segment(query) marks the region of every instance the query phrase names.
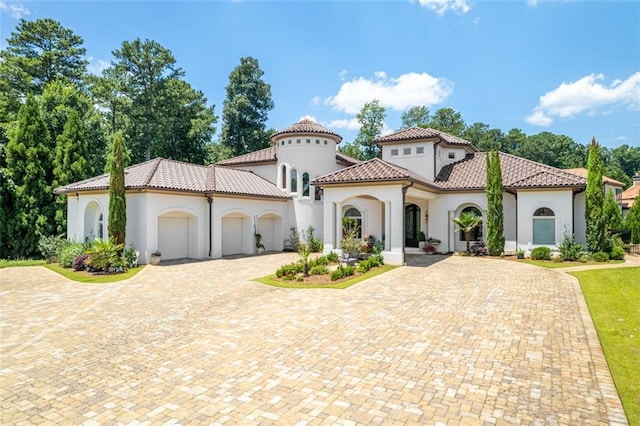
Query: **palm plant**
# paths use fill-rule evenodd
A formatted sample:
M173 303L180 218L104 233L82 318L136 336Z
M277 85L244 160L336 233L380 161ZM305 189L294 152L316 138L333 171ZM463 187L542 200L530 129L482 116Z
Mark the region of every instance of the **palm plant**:
M115 243L113 239L106 240L96 239L91 247L86 252L86 254L90 255L90 264L92 268L101 270L108 272L110 267L116 265L119 261L121 257L120 253L123 249L125 245Z
M466 245L466 251L469 252L470 250L470 241L472 233L477 227L481 225L482 221L482 217L477 215L473 212L462 212L459 217L453 219L454 223L458 226L455 230L455 232L463 231L465 235Z

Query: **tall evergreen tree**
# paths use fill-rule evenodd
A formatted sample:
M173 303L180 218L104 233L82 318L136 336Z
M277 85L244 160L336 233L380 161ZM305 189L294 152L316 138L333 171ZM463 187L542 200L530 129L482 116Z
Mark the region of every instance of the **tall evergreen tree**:
M41 118L39 106L34 96L29 95L18 113L18 122L6 147L7 170L15 186L15 195L14 218L7 233L9 238L3 241L3 253L7 253L12 257L31 257L37 255L37 244L40 237L50 235L54 216L53 197L51 185L52 173L47 166L51 164L52 154L46 143L49 137L45 124Z
M628 212L624 220L623 225L625 229L631 232L631 244L640 244L640 193L635 198L634 203Z
M603 164L599 145L594 136L589 146L588 157L588 168L585 208L586 236L588 249L592 252L598 252L603 250L605 237L605 221L603 215L604 192L603 187L602 176Z
M498 151L492 151L486 154L486 171L487 175L486 180L487 212L487 248L490 255L497 256L503 253L505 241L504 232L503 191L503 187L500 158Z
M622 217L620 205L616 201L614 191L610 189L607 193L604 201L603 210L603 214L605 225L605 229L608 230L618 231L622 229Z
M232 149L234 155L239 155L268 147L270 142L269 137L265 131L268 114L274 107L271 95L271 86L262 80L264 72L260 69L258 61L251 57L242 57L238 66L229 74L229 83L226 88L226 98L223 105L223 123L221 139L222 143Z
M124 139L121 133L117 132L113 137L109 159L110 182L109 187L109 213L108 224L109 238L116 244L125 244L126 236L126 200L125 177L125 161L126 151Z
M91 177L94 171L88 160L88 142L83 128L83 124L78 114L75 110L70 110L62 133L57 138L54 166L54 176L53 187L62 186ZM62 194L55 197L55 203L56 207L55 218L56 227L55 232L60 234L65 232L67 222L66 211L67 197Z

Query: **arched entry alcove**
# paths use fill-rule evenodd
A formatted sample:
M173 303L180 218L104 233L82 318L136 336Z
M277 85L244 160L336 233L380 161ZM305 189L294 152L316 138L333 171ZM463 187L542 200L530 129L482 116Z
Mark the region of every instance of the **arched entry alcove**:
M101 205L96 201L91 201L86 206L84 214L84 231L83 240L92 240L96 238L105 238L105 217Z

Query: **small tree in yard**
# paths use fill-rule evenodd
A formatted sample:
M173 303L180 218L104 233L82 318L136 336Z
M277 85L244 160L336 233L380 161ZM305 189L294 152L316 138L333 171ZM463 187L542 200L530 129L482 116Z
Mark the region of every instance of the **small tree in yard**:
M490 255L497 256L503 253L505 241L504 232L503 191L503 187L500 160L498 151L491 151L486 158L487 163L486 192L488 209L487 210L487 248Z
M604 193L602 180L603 166L600 147L595 138L593 138L589 146L588 162L587 169L588 167L585 209L586 233L587 246L590 252L595 253L603 250L605 239L605 221L603 215Z
M631 244L640 244L640 193L635 199L633 206L631 207L624 220L624 228L631 232Z
M620 231L622 227L622 216L620 207L616 201L615 196L613 190L609 190L607 194L604 202L603 213L605 224L605 229L616 231Z
M126 235L126 204L125 181L125 153L124 139L120 131L113 136L108 166L110 173L109 196L109 216L108 223L109 237L115 245L124 247Z
M466 245L466 251L469 252L470 250L470 241L472 232L482 223L482 217L478 216L473 212L462 212L458 218L454 218L453 221L457 226L455 232L463 231L465 235Z

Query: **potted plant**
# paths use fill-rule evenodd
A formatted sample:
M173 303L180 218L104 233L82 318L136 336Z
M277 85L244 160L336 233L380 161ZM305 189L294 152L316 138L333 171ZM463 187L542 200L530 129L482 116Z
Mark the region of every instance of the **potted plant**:
M428 243L423 247L423 251L427 254L433 254L435 253L437 248L436 245L434 245L430 243L426 242Z
M159 265L161 261L161 253L159 250L155 250L155 251L151 253L151 264L154 265Z
M424 232L422 231L421 230L418 234L418 236L419 248L422 250L426 244L426 236Z
M430 237L428 239L427 237L426 243L427 245L431 245L435 247L434 252L438 250L437 249L438 246L441 242L442 241L436 238Z
M525 251L521 249L520 249L516 252L517 258L518 259L524 259L525 255Z

